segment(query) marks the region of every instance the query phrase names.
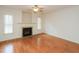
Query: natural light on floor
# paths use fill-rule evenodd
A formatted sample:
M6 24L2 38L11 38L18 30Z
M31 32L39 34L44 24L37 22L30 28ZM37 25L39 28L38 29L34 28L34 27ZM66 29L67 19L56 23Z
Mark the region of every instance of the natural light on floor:
M9 44L5 46L3 52L6 53L12 53L13 51L13 45L11 44Z

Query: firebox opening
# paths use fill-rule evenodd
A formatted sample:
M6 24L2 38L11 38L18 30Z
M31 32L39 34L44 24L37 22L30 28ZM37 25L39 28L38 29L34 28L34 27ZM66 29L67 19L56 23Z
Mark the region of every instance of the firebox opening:
M23 28L23 37L32 35L32 27L25 27L27 28Z

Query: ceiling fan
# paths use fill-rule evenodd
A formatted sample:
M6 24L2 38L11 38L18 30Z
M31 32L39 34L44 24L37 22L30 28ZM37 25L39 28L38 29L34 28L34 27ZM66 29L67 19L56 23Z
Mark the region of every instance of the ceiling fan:
M33 10L35 12L43 12L43 8L39 7L38 5L34 5Z

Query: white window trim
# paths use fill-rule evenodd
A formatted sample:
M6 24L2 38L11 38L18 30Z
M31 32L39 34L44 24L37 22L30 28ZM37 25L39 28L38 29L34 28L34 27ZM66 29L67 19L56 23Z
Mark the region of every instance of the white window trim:
M41 19L39 16L37 19L37 29L40 30L42 29L42 25L41 22L42 24Z

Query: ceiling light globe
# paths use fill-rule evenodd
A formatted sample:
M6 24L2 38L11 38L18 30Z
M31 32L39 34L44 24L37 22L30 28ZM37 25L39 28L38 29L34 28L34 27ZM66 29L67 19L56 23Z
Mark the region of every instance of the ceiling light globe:
M39 9L38 8L34 8L34 11L37 12L38 12Z

